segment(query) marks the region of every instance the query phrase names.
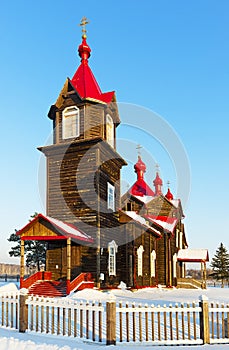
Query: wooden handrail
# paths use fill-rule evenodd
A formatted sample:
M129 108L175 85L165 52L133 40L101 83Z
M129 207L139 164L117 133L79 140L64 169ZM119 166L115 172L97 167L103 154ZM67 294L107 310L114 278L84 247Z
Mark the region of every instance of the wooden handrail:
M78 275L75 279L70 282L70 292L74 290L80 283L87 281L92 281L92 278L90 273L80 273L80 275Z
M39 271L37 272L26 279L21 279L20 282L20 288L28 288L37 281L42 280L51 280L52 274L51 272L45 271Z
M184 283L192 284L194 286L198 288L202 288L202 282L196 280L192 278L178 278L177 281L178 284L183 282Z

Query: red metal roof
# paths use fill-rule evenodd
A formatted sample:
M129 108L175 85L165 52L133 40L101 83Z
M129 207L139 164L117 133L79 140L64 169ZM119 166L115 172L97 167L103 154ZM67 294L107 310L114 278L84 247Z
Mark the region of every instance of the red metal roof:
M144 174L146 170L146 166L144 162L142 160L140 156L138 156L138 160L136 164L134 166L135 171L137 174L137 180L134 184L129 190L129 193L135 196L153 196L155 195L153 191L147 184L144 180Z
M174 198L172 193L171 192L169 188L168 189L168 190L165 196L168 200L173 200L173 198Z
M179 220L175 217L161 216L149 215L145 215L145 218L153 223L157 225L163 229L171 233L173 233L175 228L178 221Z
M129 190L129 193L135 196L153 196L155 195L153 191L147 184L144 180L145 179L138 179L134 184Z
M82 99L83 98L89 98L101 101L107 103L112 102L114 95L114 91L110 92L103 93L100 88L93 73L92 72L88 64L88 59L90 55L91 50L86 41L86 38L83 36L82 44L79 46L78 51L81 58L81 63L74 75L71 81L72 84Z

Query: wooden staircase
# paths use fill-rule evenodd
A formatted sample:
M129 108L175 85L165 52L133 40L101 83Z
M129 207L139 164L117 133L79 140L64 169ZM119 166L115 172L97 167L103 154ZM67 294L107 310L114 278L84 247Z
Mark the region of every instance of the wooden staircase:
M21 280L21 288L27 288L30 295L34 295L48 297L64 297L70 293L70 292L82 290L86 288L94 288L94 282L90 273L82 273L73 280L67 284L67 281L55 281L51 280L51 272L40 273L40 272L31 276L25 280Z
M177 281L177 288L195 289L204 289L204 287L203 283L192 278L178 278Z
M48 297L64 297L67 295L66 290L66 282L50 281L45 281L41 280L43 281L37 281L29 287L28 292L31 296L31 294L34 295Z

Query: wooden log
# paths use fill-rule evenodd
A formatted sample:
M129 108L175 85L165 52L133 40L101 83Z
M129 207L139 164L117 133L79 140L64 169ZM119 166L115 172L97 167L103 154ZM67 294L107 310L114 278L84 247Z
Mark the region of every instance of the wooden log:
M187 318L188 328L188 339L191 340L191 332L190 317L190 313L188 310L187 314ZM188 302L187 304L187 308L190 308L190 304Z
M175 312L176 324L176 339L179 340L179 318L178 311ZM175 307L178 308L178 304L176 304Z
M116 345L116 304L115 300L111 300L107 302L106 303L106 345Z
M160 342L161 338L161 326L160 321L161 323L160 318L160 311L158 311L157 314L158 328L158 339ZM160 305L157 306L160 307Z
M154 313L152 310L151 315L151 322L152 336L152 341L156 340L155 339L155 334L154 319ZM154 308L154 306L152 303L151 308Z
M166 311L163 312L164 316L164 339L167 340L167 315ZM163 306L166 308L166 305Z
M77 310L78 309L74 308L74 337L77 337Z
M209 322L209 309L208 298L204 296L202 296L200 300L199 306L200 306L202 310L200 313L200 338L202 339L204 344L208 344L210 343L210 339ZM218 313L217 314L218 316Z
M99 311L99 342L102 342L102 311ZM99 302L99 306L102 306L102 304L103 303Z
M194 310L193 312L193 332L194 340L198 339L197 338L196 325L196 314ZM195 302L193 302L192 307L195 308L196 306Z
M145 304L146 311L145 312L145 335L146 339L144 340L148 341L149 340L148 325L148 312L147 308L148 310L148 306L149 305Z
M132 317L133 333L133 340L135 343L136 339L136 315L134 311L132 313ZM132 305L133 310L134 309L135 309L136 306L134 302Z
M126 341L128 342L130 341L129 334L129 313L130 312L126 311ZM129 305L128 306L128 301L126 304L126 308L128 309Z
M72 313L72 312L71 308L68 308L68 336L71 336L71 331L72 333L71 328L71 323L72 315L71 317Z
M119 315L119 325L120 337L119 341L122 342L123 340L123 335L122 331L123 327L122 320L122 312L120 312ZM122 302L119 303L119 308L122 308Z
M170 311L169 314L170 328L170 340L173 340L173 320L172 311ZM172 306L170 303L169 307L172 308Z
M49 306L46 306L46 333L49 333Z
M182 338L184 341L185 337L185 328L184 315L184 311L181 311L181 319L182 333ZM184 304L182 302L181 304L181 308L184 308Z
M88 306L89 308L89 302L87 302L86 305L86 339L89 339L89 311Z
M20 297L19 301L20 305L19 320L19 332L24 333L25 333L28 328L28 305L26 303L28 297L25 293L25 295L21 294Z
M92 313L92 340L94 341L96 340L95 331L96 326L95 321L96 320L95 315L96 315L95 311L93 307L95 307L95 302L93 302L92 305L92 310L93 308Z
M83 304L84 303L80 302L81 309L80 310L80 338L83 338L83 309L82 308Z

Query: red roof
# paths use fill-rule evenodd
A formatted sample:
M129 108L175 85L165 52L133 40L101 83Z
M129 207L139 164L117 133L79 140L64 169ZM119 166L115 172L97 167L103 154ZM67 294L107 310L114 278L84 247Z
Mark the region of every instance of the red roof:
M83 36L82 44L79 46L78 51L81 58L81 63L74 75L71 81L72 84L82 99L83 98L89 98L101 101L107 103L112 102L114 95L114 91L110 92L103 93L100 88L93 73L92 72L88 64L88 59L90 55L91 50L86 41L86 38Z
M134 184L129 190L129 193L135 196L153 196L155 195L153 191L147 184L144 180L145 179L138 179Z
M144 174L146 170L146 166L144 162L142 160L140 156L138 156L138 160L136 164L134 166L135 171L137 174L137 180L131 188L130 187L129 193L135 196L153 196L155 195L153 191L147 184L144 180Z
M167 231L171 233L173 233L175 228L178 221L179 220L175 217L161 216L149 215L145 215L145 218L155 224Z
M169 200L173 200L173 198L174 198L172 193L171 192L169 188L168 189L167 194L164 196Z

